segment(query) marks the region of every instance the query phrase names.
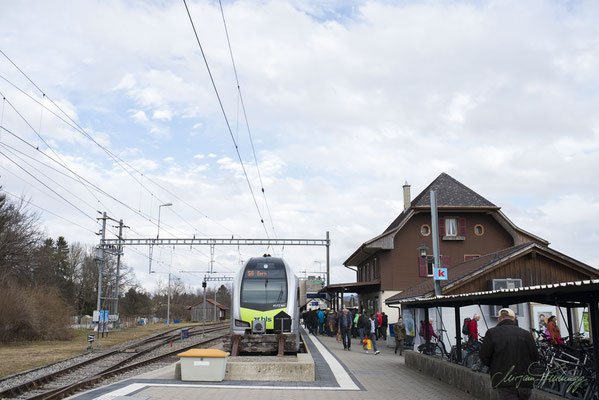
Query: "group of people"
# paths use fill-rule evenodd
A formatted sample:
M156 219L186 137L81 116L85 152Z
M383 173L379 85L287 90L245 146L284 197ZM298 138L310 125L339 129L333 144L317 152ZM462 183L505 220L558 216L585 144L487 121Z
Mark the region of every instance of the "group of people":
M498 314L498 325L488 330L481 344L478 323L481 317L478 313L465 321L462 331L468 338L468 345L480 346L479 354L482 363L489 367L492 386L498 390L499 399L527 399L531 396L532 384L534 380L524 379L530 372L530 366L540 358L531 333L519 327L514 311L509 308L502 308ZM302 316L307 328L313 334L327 334L331 336L338 335L343 343L344 350L351 351L351 339L359 335L362 343L370 339L375 354L380 354L375 341L382 337L386 339L387 317L384 313L366 315L353 310L344 309L336 313L329 310L316 310L305 312ZM403 344L406 338L406 329L401 315L393 328L395 339L395 353L403 354ZM546 333L555 345L563 343L554 316L547 318ZM439 338L433 327L432 318L427 325L421 320L419 334L424 339Z
M305 328L313 335L318 335L337 336L338 341L343 342L344 350L351 351L351 338L355 339L359 337L363 345L368 338L375 355L380 353L375 342L381 338L386 340L387 336L388 322L388 316L383 312L378 312L369 316L365 313L361 313L356 309L351 310L346 308L337 312L327 309L310 310L302 313ZM369 349L365 348L364 351L368 353ZM403 354L403 347L400 353Z

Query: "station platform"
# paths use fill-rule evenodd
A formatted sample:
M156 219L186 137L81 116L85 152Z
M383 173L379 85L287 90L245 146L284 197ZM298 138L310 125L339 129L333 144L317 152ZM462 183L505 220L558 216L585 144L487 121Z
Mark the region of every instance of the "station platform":
M344 351L341 343L330 337L307 335L304 331L304 337L315 363L316 380L312 382L276 382L226 381L213 383L191 382L184 382L170 378L174 375L174 366L150 372L81 394L72 397L72 399L83 400L99 399L104 400L153 400L210 398L242 400L291 399L314 400L315 396L323 396L328 399L341 399L345 400L370 398L379 400L392 399L401 399L420 400L441 398L446 399L466 400L474 399L465 392L406 367L403 358L394 354L394 348L388 348L382 340L376 343L381 354L365 353L359 344L359 339L353 340L352 351Z

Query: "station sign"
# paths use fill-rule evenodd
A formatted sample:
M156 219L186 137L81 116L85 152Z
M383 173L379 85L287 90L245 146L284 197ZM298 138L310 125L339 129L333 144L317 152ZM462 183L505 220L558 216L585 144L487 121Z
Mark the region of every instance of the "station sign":
M435 268L434 275L434 280L447 280L448 278L447 268Z

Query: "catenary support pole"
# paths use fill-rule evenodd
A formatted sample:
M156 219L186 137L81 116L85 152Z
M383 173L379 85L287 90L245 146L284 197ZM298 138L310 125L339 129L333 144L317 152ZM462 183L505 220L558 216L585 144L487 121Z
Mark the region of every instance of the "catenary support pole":
M326 286L330 286L331 283L330 278L330 246L329 231L327 231L326 234L326 269L327 275L326 282Z
M102 218L103 222L102 225L101 240L97 255L98 259L98 285L97 306L97 310L100 311L101 309L101 302L102 284L104 260L104 253L103 242L105 238L107 215L105 211Z
M171 288L171 277L170 266L169 264L168 282L167 301L167 326L170 326L170 308Z
M430 193L431 219L432 231L433 250L434 262L434 266L435 270L441 267L440 262L439 235L440 236L438 228L438 219L437 200L436 191L431 190ZM434 288L435 296L440 296L442 292L441 291L441 287L440 280L435 279L436 273L434 273Z
M203 297L204 298L203 303L203 318L202 333L202 337L206 336L205 335L206 312L206 290L207 282L205 278L202 284L204 292Z
M118 309L119 295L120 295L119 291L120 283L120 269L121 259L122 247L120 244L118 247L116 273L115 299L114 301L115 307L114 314L117 315L119 314ZM118 239L122 239L123 222L122 218L119 222L119 230Z

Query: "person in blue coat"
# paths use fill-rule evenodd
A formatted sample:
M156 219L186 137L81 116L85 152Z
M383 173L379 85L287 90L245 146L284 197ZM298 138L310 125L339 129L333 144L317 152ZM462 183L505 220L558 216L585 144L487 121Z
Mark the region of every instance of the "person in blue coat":
M321 308L318 313L318 317L319 333L321 336L324 332L324 329L325 315L324 311Z

